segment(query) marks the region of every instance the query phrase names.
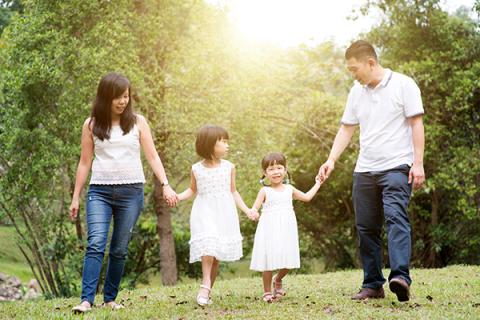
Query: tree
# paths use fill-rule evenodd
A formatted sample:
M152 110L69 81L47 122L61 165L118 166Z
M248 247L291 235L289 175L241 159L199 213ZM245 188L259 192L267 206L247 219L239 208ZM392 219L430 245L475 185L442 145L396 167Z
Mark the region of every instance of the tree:
M81 230L75 236L67 219L67 210L73 187L72 180L79 154L78 144L81 126L88 111L98 78L109 70L121 69L128 75L133 58L132 41L125 38L123 26L130 20L131 14L125 2L118 1L114 3L74 1L64 4L47 1L24 1L24 14L15 17L2 35L3 46L0 52L2 100L0 138L2 165L5 169L0 182L0 200L1 208L15 226L20 239L19 246L46 296L71 295L75 289L81 265L80 261L83 249L79 251L76 238L81 236Z

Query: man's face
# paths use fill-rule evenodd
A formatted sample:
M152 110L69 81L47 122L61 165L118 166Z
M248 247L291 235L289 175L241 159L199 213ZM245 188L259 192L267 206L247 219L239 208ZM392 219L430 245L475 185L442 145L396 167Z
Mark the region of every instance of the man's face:
M363 85L368 85L372 81L373 67L375 63L375 60L371 58L360 59L358 60L355 58L351 58L347 60L347 68L351 74L353 78Z

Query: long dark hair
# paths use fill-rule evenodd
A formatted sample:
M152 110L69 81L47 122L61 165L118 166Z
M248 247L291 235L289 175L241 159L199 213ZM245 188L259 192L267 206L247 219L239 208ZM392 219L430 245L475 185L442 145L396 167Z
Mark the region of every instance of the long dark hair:
M99 83L96 97L93 103L91 115L90 124L93 124L93 133L99 140L109 139L112 125L111 120L111 107L113 99L118 98L128 89L129 93L129 102L120 117L120 125L125 136L133 127L136 121L136 117L133 112L132 103L132 94L130 81L124 76L115 72L111 72L104 76Z

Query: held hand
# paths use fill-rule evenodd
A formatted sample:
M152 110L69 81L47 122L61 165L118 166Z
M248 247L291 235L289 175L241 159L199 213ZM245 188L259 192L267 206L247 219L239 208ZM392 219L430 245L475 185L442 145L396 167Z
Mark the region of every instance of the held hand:
M178 196L169 185L163 187L163 197L169 207L175 207L178 202Z
M321 178L323 177L320 176L320 174L317 174L316 178L315 176L315 184L319 184L321 186L325 180Z
M259 218L259 214L257 210L252 208L247 211L247 215L250 220L255 221Z
M423 185L425 181L425 176L424 169L422 164L416 164L414 163L410 169L408 182L409 184L413 182L413 189L415 190L420 189Z
M79 201L76 199L72 199L72 201L69 210L69 215L71 220L73 221L77 219L78 215L79 205Z
M319 169L318 175L322 183L329 177L334 168L334 162L332 159L328 159Z

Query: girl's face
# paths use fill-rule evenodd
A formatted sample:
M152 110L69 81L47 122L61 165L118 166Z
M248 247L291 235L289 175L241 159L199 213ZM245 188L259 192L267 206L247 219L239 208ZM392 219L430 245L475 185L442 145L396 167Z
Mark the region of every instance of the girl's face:
M275 184L274 185L282 183L286 175L287 171L286 167L280 164L272 164L267 167L264 172L266 177L267 177L271 184Z
M223 158L228 152L229 145L228 144L228 140L223 138L222 137L219 141L218 139L214 147L214 157L218 159Z
M123 94L118 97L114 98L112 101L111 108L112 116L120 116L123 112L127 106L129 101L129 92L128 87Z

